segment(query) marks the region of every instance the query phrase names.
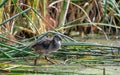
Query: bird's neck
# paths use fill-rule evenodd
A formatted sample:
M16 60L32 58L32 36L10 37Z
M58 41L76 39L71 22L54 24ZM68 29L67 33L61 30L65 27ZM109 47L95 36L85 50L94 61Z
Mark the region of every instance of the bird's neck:
M61 42L57 40L53 39L51 43L51 44L55 45L59 45L57 44L61 45Z
M56 44L58 41L54 39L53 38L52 43Z

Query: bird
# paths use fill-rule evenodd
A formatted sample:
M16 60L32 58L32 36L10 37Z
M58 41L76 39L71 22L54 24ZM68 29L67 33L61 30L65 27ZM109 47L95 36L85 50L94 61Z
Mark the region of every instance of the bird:
M61 47L62 39L60 35L53 35L55 36L51 39L52 38L43 37L43 38L39 40L31 46L31 49L35 51L35 52L39 54L39 56L35 58L34 63L34 65L37 65L37 60L40 58L38 57L45 56L45 59L50 62L54 64L54 62L52 62L52 61L48 59L48 55L53 52L56 51Z

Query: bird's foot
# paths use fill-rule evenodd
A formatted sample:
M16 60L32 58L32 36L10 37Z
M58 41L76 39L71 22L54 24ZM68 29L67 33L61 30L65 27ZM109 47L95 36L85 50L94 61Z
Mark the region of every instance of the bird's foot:
M51 60L46 56L45 55L45 59L52 64L56 64L56 62Z
M46 60L52 64L56 64L57 62L49 60Z

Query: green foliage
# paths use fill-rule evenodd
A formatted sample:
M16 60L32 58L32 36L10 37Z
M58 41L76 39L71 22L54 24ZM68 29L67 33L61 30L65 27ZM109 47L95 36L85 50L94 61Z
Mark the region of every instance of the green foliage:
M0 8L5 5L5 3L9 0L3 0L3 2L0 1Z
M19 0L2 0L4 1L0 1L0 13L0 65L0 72L9 72L10 69L12 73L22 73L20 72L35 74L35 73L48 74L83 74L78 71L77 72L71 71L70 72L71 67L72 66L59 66L57 65L58 70L54 70L56 66L56 65L52 66L47 66L53 69L52 71L48 69L48 70L44 69L36 72L32 70L25 70L24 68L28 69L31 66L16 65L18 66L9 66L9 64L3 63L1 63L1 62L8 61L16 61L17 65L18 63L23 64L19 62L21 61L25 64L26 64L25 60L29 58L29 61L39 55L30 49L30 46L39 40L46 36L50 34L54 35L56 34L61 35L63 41L61 49L58 51L51 54L52 58L56 57L55 58L55 60L59 60L64 59L63 62L70 65L73 64L77 64L77 66L80 62L81 64L86 66L86 64L90 63L97 64L103 64L101 63L111 64L120 62L119 57L120 59L120 55L119 51L120 47L103 45L99 44L79 42L72 38L63 34L63 32L68 33L66 32L70 33L70 31L78 31L82 38L82 34L83 32L85 36L86 29L89 27L92 28L90 32L94 32L98 30L104 34L107 39L107 34L115 34L113 33L119 34L120 26L119 28L120 20L120 1L112 0L62 0L64 1L58 0L60 1L52 0L33 0L29 1ZM68 71L64 71L61 69L66 69L70 68ZM28 65L32 65L34 63L29 62L30 64ZM95 68L92 66L87 65L87 66L92 67ZM41 62L42 65L45 62ZM40 66L41 69L44 66ZM19 69L19 68L23 68L24 69ZM116 29L116 31L113 30ZM34 67L33 65L32 68Z

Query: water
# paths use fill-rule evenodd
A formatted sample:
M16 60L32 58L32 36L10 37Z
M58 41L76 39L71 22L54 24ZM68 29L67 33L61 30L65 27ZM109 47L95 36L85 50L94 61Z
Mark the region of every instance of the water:
M111 62L109 63L99 63L89 62L91 63L87 62L81 62L81 60L91 59L90 60L92 59L88 57L84 58L77 58L79 59L73 58L68 58L66 63L65 64L61 64L61 62L65 62L65 61L57 59L51 59L58 62L55 64L51 64L45 60L44 59L40 60L39 59L39 64L37 66L33 66L33 59L28 59L28 62L21 60L20 60L16 62L10 63L9 66L5 67L4 71L6 68L10 71L9 72L3 73L1 72L4 72L0 70L0 75L105 75L103 74L108 75L120 75L120 64L119 60L116 64L116 62L107 61L105 62ZM92 37L81 39L83 38L77 37L73 37L76 39L81 42L94 43L106 45L111 46L115 46L119 47L120 45L120 40L118 39L112 39L106 40L106 38L105 37L101 38L90 38ZM101 61L103 57L99 57L97 58ZM118 60L120 59L116 59L114 60ZM113 61L113 59L111 60ZM3 68L1 69L3 70Z

